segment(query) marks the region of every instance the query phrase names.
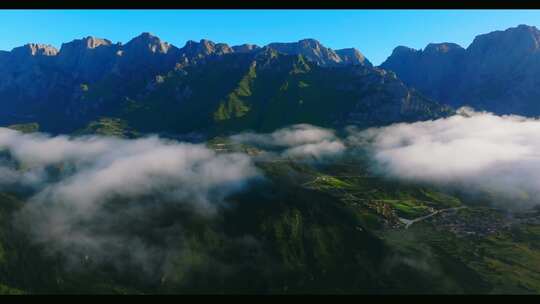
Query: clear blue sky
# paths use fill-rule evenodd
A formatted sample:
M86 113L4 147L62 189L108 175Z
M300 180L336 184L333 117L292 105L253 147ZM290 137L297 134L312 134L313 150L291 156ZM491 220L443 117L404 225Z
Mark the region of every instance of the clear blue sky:
M203 38L230 44L253 43L261 45L276 41L287 42L307 38L315 38L328 47L335 49L350 47L356 47L370 60L375 64L379 64L387 58L395 46L404 45L416 48L423 48L428 42L454 42L466 47L471 43L475 35L496 30L501 30L521 24L540 26L540 10L417 10L85 10L0 10L0 49L5 51L29 42L45 43L60 47L61 43L87 36L95 36L123 43L142 32L151 32L166 41L180 47L189 39L196 40Z

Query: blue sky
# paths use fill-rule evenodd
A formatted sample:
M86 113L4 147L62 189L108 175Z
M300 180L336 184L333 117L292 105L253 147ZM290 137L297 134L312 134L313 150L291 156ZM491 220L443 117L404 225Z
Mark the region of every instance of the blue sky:
M315 38L325 45L334 49L349 47L356 47L375 64L379 64L387 58L395 46L404 45L416 48L423 48L428 42L454 42L466 47L471 43L475 35L496 30L501 30L521 24L540 26L540 10L321 10L57 10L0 10L0 49L5 51L29 42L45 43L60 47L61 43L90 35L109 39L115 42L125 42L142 32L150 32L171 43L181 47L188 39L197 40L203 38L231 44L254 43L261 45L277 41L283 42L294 41L305 38Z

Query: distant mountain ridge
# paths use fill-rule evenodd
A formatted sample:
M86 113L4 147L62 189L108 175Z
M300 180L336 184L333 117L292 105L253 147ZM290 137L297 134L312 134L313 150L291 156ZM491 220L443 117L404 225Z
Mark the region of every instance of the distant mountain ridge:
M361 67L375 69L359 50L352 48L333 50L312 39L304 39L297 42L273 43L263 46L245 44L233 46L204 39L198 41L188 40L182 48L172 45L149 33L143 33L124 44L112 42L104 38L86 37L62 44L60 49L44 44L30 43L9 51L0 51L0 98L5 101L0 105L0 124L12 124L46 115L61 118L103 108L105 103L100 96L93 104L77 102L84 94L99 95L95 90L87 91L88 85L98 83L113 83L116 78L115 86L103 90L116 90L119 95L126 96L142 87L152 86L155 77L192 65L203 63L215 57L233 55L252 57L270 55L272 50L282 55L299 56L318 67L327 68L329 75L332 68L346 68ZM537 76L540 71L540 32L535 26L521 25L502 31L497 31L477 36L468 48L450 42L430 43L422 51L399 45L379 68L395 72L399 79L428 97L456 108L465 105L502 114L517 114L531 116L540 116L540 81Z
M497 31L477 36L469 47L465 48L453 43L430 44L423 50L417 50L401 46L395 48L392 54L380 67L384 69L392 70L407 84L416 88L428 96L456 107L467 105L501 114L517 114L529 116L540 116L540 81L537 76L540 71L540 32L535 26L520 25L503 31Z
M39 123L42 130L54 132L71 132L97 122L102 118L110 118L120 126L134 127L149 132L226 132L231 130L256 129L270 130L294 123L310 123L337 127L349 124L369 126L437 117L451 112L448 108L409 89L392 73L373 67L360 51L352 48L333 51L312 38L289 43L271 43L265 46L247 44L232 46L203 39L198 42L189 39L181 49L149 33L143 33L124 44L100 38L87 37L62 44L59 50L47 45L29 44L0 54L0 101L0 124Z
M305 39L298 42L288 43L272 43L262 48L255 45L247 44L231 47L224 43L215 43L209 40L203 39L198 42L190 40L181 48L172 45L146 31L125 44L119 43L113 43L109 40L90 36L62 44L59 50L49 45L31 43L15 48L11 52L0 51L0 90L14 84L25 88L39 82L44 68L49 68L61 74L59 77L70 76L80 82L91 82L110 74L120 75L124 74L129 76L133 71L143 68L149 69L153 73L161 73L168 70L174 69L176 65L183 65L195 62L208 56L235 53L255 53L262 52L267 49L272 49L288 55L303 55L307 59L323 66L350 65L371 65L358 50L353 50L357 57L351 58L346 56L342 59L338 53L321 45L318 41L311 39Z
M324 46L318 41L314 39L304 39L297 42L283 43L271 43L263 47L251 44L246 44L231 46L225 43L217 43L203 38L198 42L191 40L187 41L184 47L180 48L163 41L149 32L145 32L125 43L113 43L107 39L90 36L62 44L60 51L51 45L30 43L20 47L16 47L11 51L0 51L0 58L8 58L12 59L15 57L24 58L28 56L56 56L58 61L69 60L79 56L83 56L91 50L102 48L107 49L109 55L121 56L125 52L136 49L145 49L149 52L156 54L165 54L169 57L174 57L178 62L183 58L190 59L206 55L217 54L257 52L266 49L272 49L288 55L303 55L309 60L321 65L372 65L359 50L352 48L337 50L333 50Z

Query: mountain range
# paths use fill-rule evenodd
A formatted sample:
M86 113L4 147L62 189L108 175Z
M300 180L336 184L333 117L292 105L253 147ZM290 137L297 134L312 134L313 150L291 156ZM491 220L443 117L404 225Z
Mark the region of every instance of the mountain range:
M59 50L50 45L29 44L0 53L0 124L38 123L43 132L68 133L117 120L124 127L143 132L218 134L243 130L268 131L294 123L308 123L335 128L352 124L362 127L377 126L399 122L432 119L452 114L456 108L466 105L500 114L540 115L540 107L536 100L540 93L540 84L536 75L540 67L540 30L531 26L521 25L513 28L477 36L467 49L453 43L431 43L421 51L399 45L383 64L376 68L359 50L352 48L331 50L312 38L289 43L271 43L265 46L247 44L232 46L203 39L198 42L190 40L181 49L149 33L143 33L124 44L100 38L88 37L62 44Z
M37 122L45 132L71 132L103 117L113 117L126 121L128 125L149 132L223 132L243 128L258 130L268 130L294 123L310 123L335 127L353 124L368 126L438 117L450 113L450 109L406 87L394 74L375 67L356 49L331 50L311 38L292 43L272 43L263 47L247 44L232 47L207 40L189 41L180 49L148 33L144 33L125 44L115 43L105 39L89 37L62 44L60 51L49 45L29 44L0 54L0 99L4 101L0 107L0 122L4 124L27 122Z

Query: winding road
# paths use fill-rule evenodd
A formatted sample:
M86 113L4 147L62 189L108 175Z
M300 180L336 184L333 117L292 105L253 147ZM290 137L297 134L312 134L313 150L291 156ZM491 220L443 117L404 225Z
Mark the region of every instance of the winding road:
M398 216L399 221L405 224L405 229L408 229L413 223L419 222L436 215L443 212L459 210L460 209L469 208L466 206L461 206L459 207L455 207L444 209L437 210L427 215L416 218L411 220L399 217ZM351 199L355 201L370 201L393 202L397 200L388 200L380 199L382 200L372 199L368 199L358 198L353 195L355 194L346 193L352 197ZM312 184L316 183L318 181L326 181L327 176L317 176L314 180L307 182L303 183L301 186L308 187ZM434 204L433 202L418 200L416 201L423 202L428 204ZM356 177L363 177L361 176L353 176Z
M426 219L443 212L468 208L465 206L459 206L461 207L456 207L444 209L437 210L427 215L413 219L411 220L399 217L398 219L403 223L405 224L405 229L408 229L411 225L415 223Z

